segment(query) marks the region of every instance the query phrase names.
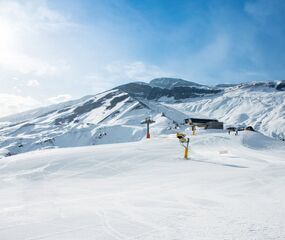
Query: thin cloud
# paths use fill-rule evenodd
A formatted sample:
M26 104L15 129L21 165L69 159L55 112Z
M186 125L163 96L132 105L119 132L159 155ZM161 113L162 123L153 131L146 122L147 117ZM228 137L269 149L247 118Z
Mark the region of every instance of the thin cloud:
M35 108L41 105L41 102L31 97L23 96L19 95L9 94L0 93L0 117L2 117L16 113L32 109L33 108Z
M116 61L106 65L104 68L103 68L95 72L85 75L83 79L82 85L89 86L89 89L96 93L108 90L118 85L130 82L135 81L149 82L151 79L165 76L176 77L173 73L168 72L155 65L147 64L142 61Z
M38 80L34 79L31 79L33 80L29 80L27 83L27 86L30 87L36 87L40 85Z
M68 94L63 94L53 97L49 98L48 101L52 104L54 104L67 101L71 99L71 96Z
M118 80L123 79L129 81L148 81L154 78L163 76L167 76L174 75L164 71L159 67L155 65L153 65L147 64L142 61L124 62L117 61L110 64L106 66L106 72L108 76L109 74L109 78L114 79L114 78Z

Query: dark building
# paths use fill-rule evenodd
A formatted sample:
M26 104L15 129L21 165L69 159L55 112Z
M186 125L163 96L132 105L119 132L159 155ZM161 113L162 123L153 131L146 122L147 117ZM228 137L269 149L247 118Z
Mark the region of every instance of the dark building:
M226 128L226 130L235 132L237 129L236 127L230 127Z
M200 127L204 127L206 129L223 129L223 122L219 122L219 121L215 119L211 119L193 118L189 118L184 120L185 124L188 124L192 126Z

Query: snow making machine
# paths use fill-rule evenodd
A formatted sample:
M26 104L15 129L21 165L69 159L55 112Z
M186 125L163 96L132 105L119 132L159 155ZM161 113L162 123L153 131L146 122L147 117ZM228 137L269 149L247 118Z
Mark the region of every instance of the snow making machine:
M180 144L183 146L184 150L184 158L187 159L188 159L188 154L189 146L190 138L185 136L187 135L184 133L177 133L176 136L179 140Z

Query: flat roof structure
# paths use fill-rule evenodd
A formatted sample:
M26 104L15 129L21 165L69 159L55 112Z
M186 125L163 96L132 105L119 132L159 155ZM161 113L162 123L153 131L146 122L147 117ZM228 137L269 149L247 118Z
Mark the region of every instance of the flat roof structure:
M188 124L194 126L208 128L218 129L222 129L223 127L223 123L218 121L217 119L213 119L197 118L187 118L189 119L184 119L185 124Z

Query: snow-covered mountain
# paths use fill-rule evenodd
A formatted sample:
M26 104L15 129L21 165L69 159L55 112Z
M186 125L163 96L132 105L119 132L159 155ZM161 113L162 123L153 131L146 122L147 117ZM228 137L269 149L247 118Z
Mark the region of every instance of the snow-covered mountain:
M0 142L2 155L11 155L32 150L59 147L67 147L91 145L110 143L136 141L142 139L145 134L145 126L140 123L148 116L152 116L156 122L153 126L155 134L167 133L171 133L173 128L176 127L178 121L182 121L187 115L170 107L165 106L156 102L155 104L150 101L136 99L119 89L115 89L93 96L89 96L78 100L32 111L10 117L10 122L2 123L0 130ZM2 119L7 121L9 118Z
M135 141L142 139L145 135L145 126L140 123L145 117L152 116L156 122L151 127L153 135L173 133L179 124L183 123L184 118L191 116L199 116L215 118L224 121L226 125L251 125L256 129L272 137L285 137L285 81L265 82L257 82L234 85L227 85L211 87L198 84L179 79L162 78L152 80L149 84L137 82L126 84L96 95L84 97L80 99L46 107L7 117L0 120L0 155L5 156L38 149L79 146ZM185 128L181 124L179 128Z
M176 87L203 87L208 88L207 86L203 85L193 82L188 81L183 79L169 78L158 78L151 80L149 84L150 86L155 87L170 89L172 89Z
M138 82L129 83L118 87L119 89L128 93L134 97L143 98L149 100L163 101L163 99L172 98L177 101L183 99L199 97L216 94L223 92L223 90L215 87L211 87L190 82L187 82L186 80L171 78L160 78L152 80L149 84Z
M190 136L191 131L181 124L186 117L195 116L215 117L224 121L226 125L251 125L270 136L284 136L285 99L284 82L280 82L252 83L216 87L194 86L180 86L181 93L173 96L177 87L164 88L142 83L132 83L95 95L11 116L1 120L0 129L0 156L14 155L18 153L27 153L0 159L0 233L1 239L162 239L284 239L285 235L285 193L284 188L285 164L284 159L285 143L257 132L243 131L236 136L223 130L208 130L198 129L196 136ZM184 160L183 155L184 151L174 133L182 129L190 138L189 160ZM151 127L151 139L142 139L145 134L145 127L140 121L151 115L156 122ZM51 149L62 147L72 148Z
M211 96L206 96L199 98L195 98L184 100L179 103L166 104L191 116L197 116L197 114L207 117L216 118L224 122L228 126L252 126L255 130L259 131L268 136L279 139L285 139L285 81L278 81L276 82L270 82L248 83L224 88L222 93Z

